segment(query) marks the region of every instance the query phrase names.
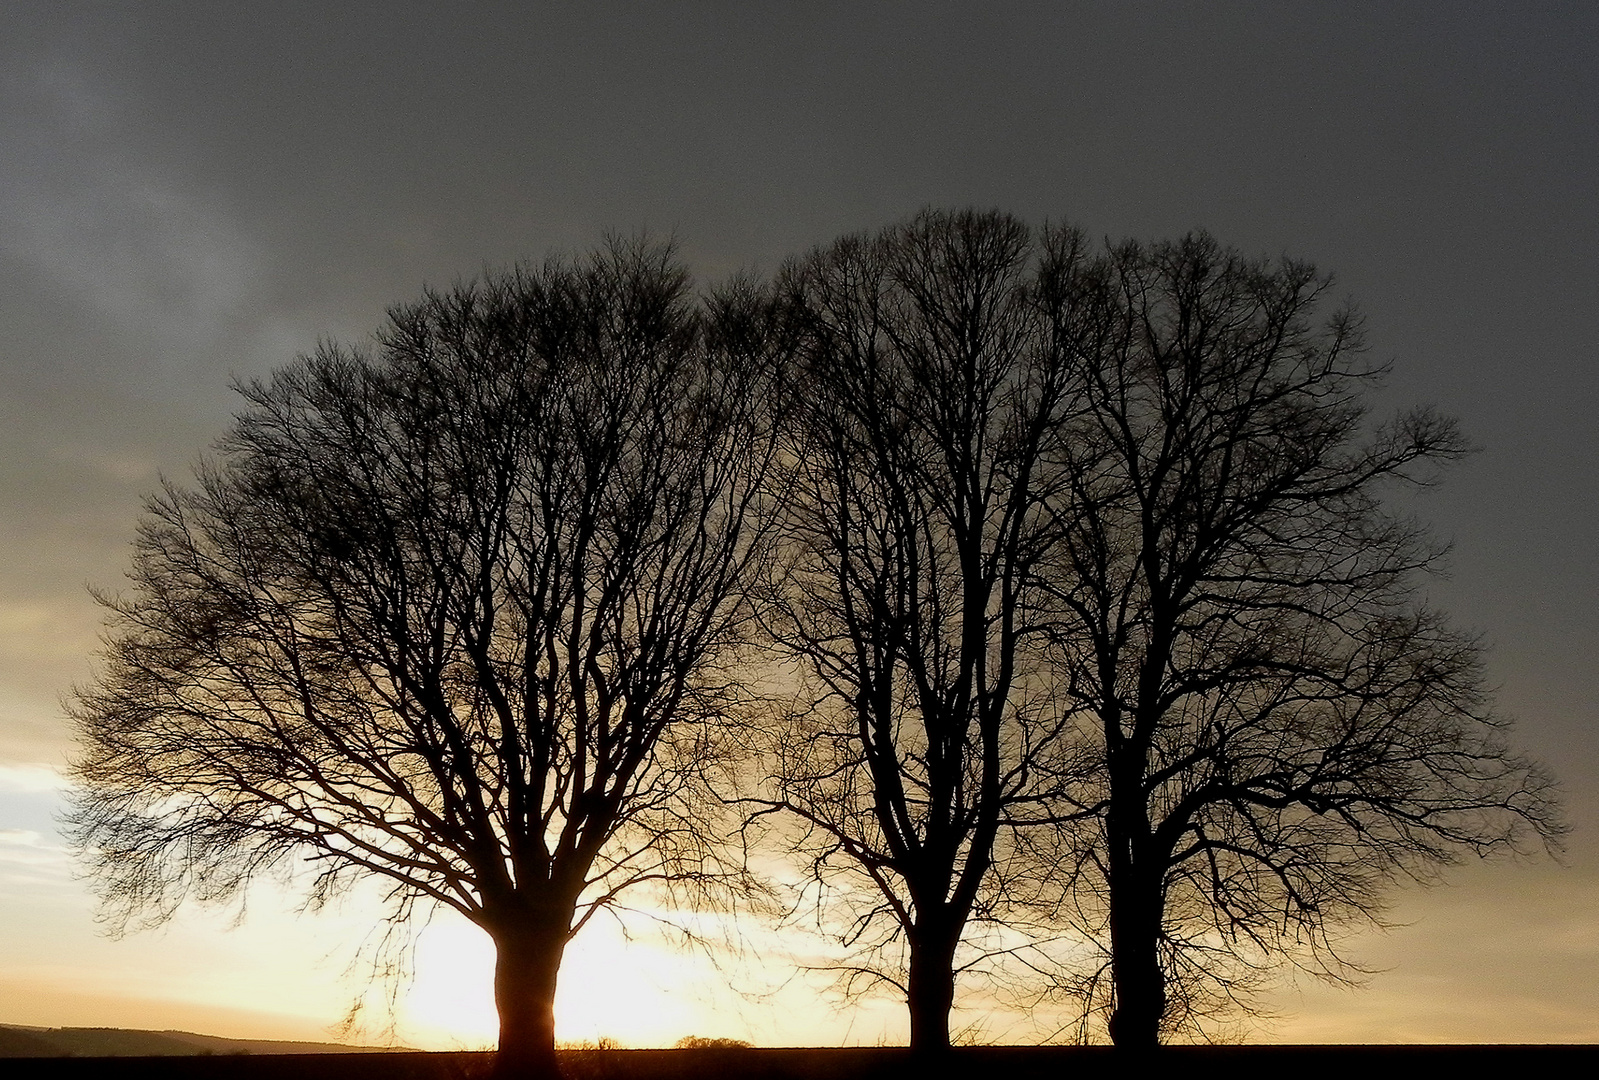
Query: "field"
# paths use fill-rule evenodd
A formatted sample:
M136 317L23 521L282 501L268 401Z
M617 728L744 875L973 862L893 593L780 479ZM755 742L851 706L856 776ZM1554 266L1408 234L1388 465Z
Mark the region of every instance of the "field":
M957 1049L939 1063L916 1059L904 1048L795 1049L583 1050L566 1052L563 1063L568 1080L896 1080L938 1074L1010 1080L1060 1080L1118 1074L1136 1062L1141 1073L1152 1064L1166 1075L1191 1080L1258 1075L1306 1080L1379 1080L1386 1077L1497 1075L1599 1075L1599 1046L1251 1046L1167 1048L1141 1060L1101 1047L978 1047ZM492 1057L483 1053L380 1052L360 1054L231 1054L178 1057L9 1058L0 1069L7 1080L74 1078L205 1080L474 1080L487 1075Z

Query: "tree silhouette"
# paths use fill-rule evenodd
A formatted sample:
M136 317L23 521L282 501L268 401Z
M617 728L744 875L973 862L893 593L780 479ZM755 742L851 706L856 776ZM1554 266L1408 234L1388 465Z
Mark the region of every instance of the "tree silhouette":
M1465 448L1452 423L1420 410L1380 427L1369 423L1367 397L1383 372L1362 362L1358 321L1346 310L1320 315L1331 280L1301 262L1251 262L1201 234L1176 243L1118 246L1062 284L1088 333L1076 341L1084 407L1063 442L1063 542L1051 549L1058 686L1094 718L1095 780L1070 786L1079 814L1076 908L1106 946L1110 992L1097 995L1118 1046L1146 1046L1222 1007L1247 1003L1250 969L1285 953L1326 974L1341 971L1330 930L1378 912L1384 885L1469 853L1558 840L1561 830L1546 774L1507 749L1483 687L1479 648L1418 598L1416 579L1442 555L1416 524L1385 509L1380 499L1392 484L1420 484Z
M704 772L723 751L716 722L739 693L730 673L749 632L745 584L760 559L760 482L773 445L763 416L767 300L742 286L699 308L669 247L616 241L591 257L491 277L393 310L371 354L329 345L241 391L248 403L191 489L168 484L141 521L127 595L102 600L114 614L101 677L74 699L81 741L72 825L108 910L124 924L168 918L183 899L224 900L273 867L310 865L317 899L362 875L386 880L393 919L431 903L458 911L493 937L501 1071L555 1073L553 1003L565 943L629 889L737 883L704 833Z
M907 996L913 1049L948 1047L957 971L973 958L959 954L971 923L1016 918L1027 869L1006 867L1012 817L1038 807L1073 728L1040 678L1039 565L1057 527L1045 509L1054 478L1043 469L1072 406L1069 358L1053 345L1051 313L1041 309L1033 281L1039 271L1069 275L1083 248L1075 233L1051 232L1036 246L1027 226L1003 214L929 212L902 226L842 240L789 266L782 286L791 298L799 358L784 401L786 448L782 473L784 572L770 622L778 646L797 663L803 685L798 705L774 735L772 787L759 814L781 813L802 826L791 838L825 893L836 884L854 922L844 938L868 954L847 972L888 981Z
M1385 886L1470 853L1557 843L1563 830L1546 774L1508 749L1483 687L1479 647L1419 600L1417 582L1442 556L1423 530L1382 503L1391 485L1422 484L1465 447L1452 424L1422 410L1374 426L1366 402L1382 371L1362 361L1358 322L1346 310L1321 315L1330 281L1300 262L1252 262L1204 237L1095 252L1071 229L1030 229L1005 214L926 212L907 224L838 241L788 265L773 292L744 282L698 304L671 249L638 241L465 285L392 311L371 352L329 345L242 391L247 404L191 488L169 484L146 507L126 594L114 597L102 675L72 702L81 737L71 826L116 925L163 921L186 899L227 900L266 872L310 866L313 902L364 876L387 882L391 919L442 904L481 926L495 942L502 1073L555 1070L553 1000L565 943L640 886L701 898L753 888L749 871L716 842L713 774L763 749L771 771L751 821L780 822L822 897L844 905L857 975L890 981L907 996L913 1048L947 1047L958 975L984 958L984 927L1015 933L1053 898L1105 956L1074 985L1121 1046L1145 1046L1248 998L1251 975L1282 956L1336 977L1335 929L1378 913ZM792 710L734 740L723 720L746 713L755 644L776 646L798 688Z

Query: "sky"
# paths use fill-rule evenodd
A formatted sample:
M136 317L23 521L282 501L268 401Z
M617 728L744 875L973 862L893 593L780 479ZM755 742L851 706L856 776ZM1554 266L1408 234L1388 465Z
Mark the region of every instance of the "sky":
M101 616L87 587L118 588L142 501L165 476L181 481L233 415L232 381L265 375L326 339L363 341L390 306L497 266L593 247L608 230L673 236L701 281L775 269L789 254L932 207L1000 207L1035 223L1066 220L1102 237L1170 238L1201 227L1247 253L1313 260L1364 313L1373 355L1394 365L1381 407L1429 404L1457 417L1479 450L1409 508L1453 545L1450 575L1426 582L1427 599L1483 638L1500 711L1517 719L1516 745L1548 763L1561 782L1572 831L1565 856L1460 867L1432 887L1395 890L1387 931L1357 934L1348 949L1372 974L1358 991L1287 979L1249 1038L1276 1041L1599 1041L1599 422L1599 7L1587 2L935 3L254 3L0 3L0 1023L184 1028L240 1037L324 1038L363 999L353 1031L422 1046L478 1046L493 1041L486 939L442 917L418 933L410 980L372 984L359 957L376 908L358 892L332 912L298 913L293 887L258 890L243 911L187 910L163 929L109 939L56 828L72 736L61 697L93 677ZM682 956L649 930L595 924L568 955L558 1013L561 1037L661 1046L687 1034L736 1036L767 1045L903 1041L903 1007L882 1000L846 1010L755 938L743 957ZM1037 1038L1037 1026L976 1006L956 1020L974 1039Z

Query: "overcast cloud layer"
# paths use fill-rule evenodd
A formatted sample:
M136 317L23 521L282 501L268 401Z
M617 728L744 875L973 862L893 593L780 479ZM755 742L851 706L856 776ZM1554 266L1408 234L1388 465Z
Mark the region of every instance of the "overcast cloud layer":
M1503 865L1464 874L1458 888L1402 898L1396 913L1417 926L1361 947L1373 965L1400 964L1366 994L1285 999L1303 1037L1599 1039L1599 628L1599 355L1599 9L1592 4L1476 3L430 5L426 4L0 4L0 833L0 1023L65 1021L20 1014L25 1002L122 993L85 970L134 970L95 931L51 824L69 733L58 698L91 673L99 616L84 585L118 586L141 500L163 472L180 480L228 421L231 380L264 375L327 337L359 341L393 304L490 267L594 245L606 229L673 234L702 278L772 269L797 250L935 206L1003 207L1035 222L1066 219L1102 236L1167 237L1200 227L1253 254L1293 253L1330 270L1366 314L1374 354L1395 363L1388 404L1431 403L1456 416L1482 450L1412 508L1455 544L1452 577L1429 586L1433 599L1492 645L1490 676L1522 746L1549 761L1565 784L1574 831L1567 867ZM84 967L23 960L46 909ZM753 1019L769 1042L782 1025Z

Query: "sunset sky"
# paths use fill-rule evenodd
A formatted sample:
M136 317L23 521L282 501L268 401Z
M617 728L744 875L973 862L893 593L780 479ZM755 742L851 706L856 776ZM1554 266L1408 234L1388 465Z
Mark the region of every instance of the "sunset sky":
M90 894L56 831L71 740L61 696L92 677L101 617L86 586L119 587L143 496L165 475L181 481L232 416L231 380L265 375L326 338L361 341L391 305L490 268L593 246L607 230L672 235L701 280L773 269L790 253L933 206L1000 207L1032 221L1067 220L1100 237L1170 237L1201 227L1251 254L1302 256L1330 271L1366 315L1373 354L1394 364L1383 409L1424 402L1456 416L1480 450L1410 508L1454 544L1450 577L1427 582L1428 598L1489 644L1489 677L1519 746L1547 762L1562 782L1572 831L1565 857L1457 867L1434 888L1395 891L1388 932L1358 934L1349 954L1374 972L1360 991L1287 980L1250 1038L1281 1041L1599 1041L1599 150L1599 6L1590 2L870 3L19 3L0 0L0 970L0 1023L180 1028L238 1037L324 1038L362 993L376 902L357 892L335 911L299 915L293 887L252 892L246 911L188 909L167 927L112 940L99 931ZM902 1042L905 1008L887 999L844 1009L793 964L827 955L825 940L751 926L741 955L681 955L642 919L622 931L598 921L568 953L558 1014L561 1037L666 1046L684 1034L739 1036L764 1045ZM431 1048L491 1044L490 945L474 929L441 916L417 935L413 978L370 988L357 1032ZM954 1025L987 1040L1037 1039L1049 1024L972 1004Z

